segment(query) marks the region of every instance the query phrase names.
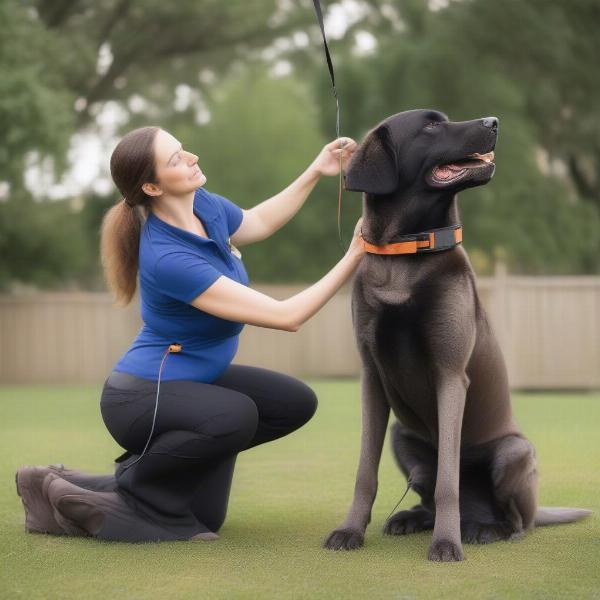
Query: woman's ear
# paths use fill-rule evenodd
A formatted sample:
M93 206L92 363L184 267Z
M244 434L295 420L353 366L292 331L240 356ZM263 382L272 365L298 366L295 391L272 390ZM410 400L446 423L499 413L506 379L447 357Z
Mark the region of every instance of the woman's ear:
M153 183L144 183L141 187L143 192L147 195L150 196L158 196L162 195L162 189L157 185Z
M389 131L385 125L379 125L368 133L365 139L353 155L345 173L345 189L351 191L360 191L372 194L388 194L394 191L398 184L398 174L395 153L389 141Z

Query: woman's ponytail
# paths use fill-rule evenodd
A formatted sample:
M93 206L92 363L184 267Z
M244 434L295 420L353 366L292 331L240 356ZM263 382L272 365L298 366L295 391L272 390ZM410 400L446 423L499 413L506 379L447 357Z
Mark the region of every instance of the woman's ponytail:
M138 266L139 240L142 225L138 212L135 207L129 206L124 199L108 210L103 219L101 229L101 261L107 285L117 300L117 304L124 307L130 303L136 291Z
M142 191L142 185L147 182L155 182L154 153L154 140L159 127L143 127L127 134L118 144L111 157L110 166L112 178L124 197L107 211L102 221L100 241L101 262L107 286L116 298L117 304L124 307L130 303L136 291L139 254L140 233L144 222L148 215L150 198Z

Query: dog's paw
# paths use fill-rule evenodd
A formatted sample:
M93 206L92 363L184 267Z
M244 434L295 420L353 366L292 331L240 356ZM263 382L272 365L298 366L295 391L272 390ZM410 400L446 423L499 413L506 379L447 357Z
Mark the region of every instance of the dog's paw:
M516 531L508 535L507 539L511 542L517 542L521 540L526 536L527 532L526 530L522 529L517 531Z
M464 557L461 545L446 539L442 539L433 542L429 548L428 559L432 561L441 562L447 562L462 561Z
M329 535L323 544L324 548L332 550L354 550L363 546L364 542L364 535L356 529L336 529Z
M473 522L468 522L464 523L461 523L461 538L464 543L475 544L486 544L501 540L509 539L508 538L510 534L506 530L506 529L496 525Z
M404 535L414 533L433 528L434 524L433 516L428 511L422 510L409 510L398 512L389 518L384 525L383 532L386 535Z

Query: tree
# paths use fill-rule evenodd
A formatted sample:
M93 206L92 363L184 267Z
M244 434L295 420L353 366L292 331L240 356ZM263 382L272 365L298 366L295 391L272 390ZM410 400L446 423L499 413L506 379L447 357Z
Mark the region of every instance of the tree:
M23 176L27 154L34 151L41 155L49 155L55 157L57 170L64 168L66 151L74 123L73 94L65 89L61 67L63 46L59 37L45 28L19 0L4 0L0 5L0 18L3 24L0 42L0 128L3 137L0 147L0 181L9 184L13 192L18 193L24 190Z
M96 249L93 253L86 240L86 231L81 225L79 214L73 211L69 201L51 202L35 202L28 193L19 192L13 194L12 201L0 204L0 290L13 286L22 285L38 287L44 289L56 289L68 286L74 288L80 287L81 282L93 282L93 276L89 268L95 261Z
M345 39L332 43L345 134L361 139L365 132L386 116L411 108L428 107L440 109L456 121L491 115L500 116L500 135L496 151L498 172L490 185L463 193L460 203L465 224L465 238L480 271L490 271L495 254L504 256L514 271L532 273L600 272L600 83L592 68L600 51L600 41L595 31L600 11L598 4L590 1L535 0L525 4L517 1L471 0L452 2L444 10L430 11L425 0L395 0L391 2L369 2L371 10L367 17L355 23L346 33ZM364 29L377 39L377 53L360 58L350 54L354 34ZM317 95L329 122L332 118L329 81L323 75L317 84ZM301 56L300 63L304 67L307 58Z
M9 183L9 194L0 191L0 287L8 285L10 277L53 284L77 277L83 286L98 284L97 237L100 217L115 198L88 197L78 217L67 202L61 204L66 227L81 227L81 237L69 228L70 251L50 228L57 225L43 203L31 202L22 180L26 162L33 154L52 163L58 176L64 170L67 145L74 131L94 131L96 116L112 101L126 112L123 130L154 122L174 132L190 147L207 150L200 160L210 175L207 187L247 206L283 189L334 134L335 107L311 0L251 0L183 0L175 4L149 0L4 0L0 7L4 30L0 38L0 123L5 139L0 151L0 181ZM342 111L342 134L359 139L378 121L401 110L419 107L440 108L455 121L494 114L501 119L496 176L489 186L465 192L460 201L465 227L465 241L480 272L489 270L496 255L507 257L514 271L533 273L600 272L600 199L599 84L593 68L600 42L594 30L600 8L594 0L533 0L525 5L515 0L451 0L446 9L431 11L427 0L359 0L344 38L330 41ZM330 178L321 182L307 205L278 236L243 252L254 279L312 280L342 252L336 239L337 180ZM36 225L36 269L49 271L42 279L20 263L19 248L30 248L28 220ZM343 222L346 242L360 210L360 195L344 193ZM370 33L377 42L376 54L354 54L355 35ZM265 73L281 58L293 63L290 76L272 80ZM177 106L181 88L191 97L188 107ZM221 168L230 156L237 168L226 172ZM201 111L211 114L211 122L196 118ZM334 2L323 2L326 13ZM301 32L310 36L300 44Z
M27 226L51 210L32 202L24 182L26 164L32 157L53 167L57 178L65 168L68 143L75 132L94 127L94 118L108 101L116 101L131 114L129 101L134 94L144 96L147 118L169 109L174 99L176 85L186 83L209 97L234 61L270 45L273 40L312 20L312 6L306 2L280 5L276 0L248 1L182 0L176 4L153 0L109 0L100 3L89 0L5 0L0 6L3 28L0 44L0 64L3 76L0 80L0 127L3 132L3 143L0 149L0 193L4 195L0 204L0 288L6 288L13 279L51 285L78 271L82 253L58 251L54 219L36 221L37 251L34 262L39 273L47 271L42 279L23 265L20 251L30 243ZM56 249L64 262L59 265L52 257ZM213 77L199 79L199 72ZM17 215L23 224L14 222Z

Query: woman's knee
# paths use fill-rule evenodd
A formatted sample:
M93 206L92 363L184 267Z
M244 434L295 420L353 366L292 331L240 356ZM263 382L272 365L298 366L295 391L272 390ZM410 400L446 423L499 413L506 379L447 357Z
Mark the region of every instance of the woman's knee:
M223 403L221 407L214 415L199 422L194 428L196 432L216 438L228 438L235 442L235 446L243 447L253 437L258 424L258 413L256 405L250 397L237 392L231 392Z
M286 416L298 427L305 424L312 418L316 411L318 404L318 400L315 391L304 383L296 379L294 384L290 389L284 400L286 405Z
M310 420L316 412L318 405L318 399L316 394L313 389L305 385L306 391L305 399L304 403L307 417L306 421Z

